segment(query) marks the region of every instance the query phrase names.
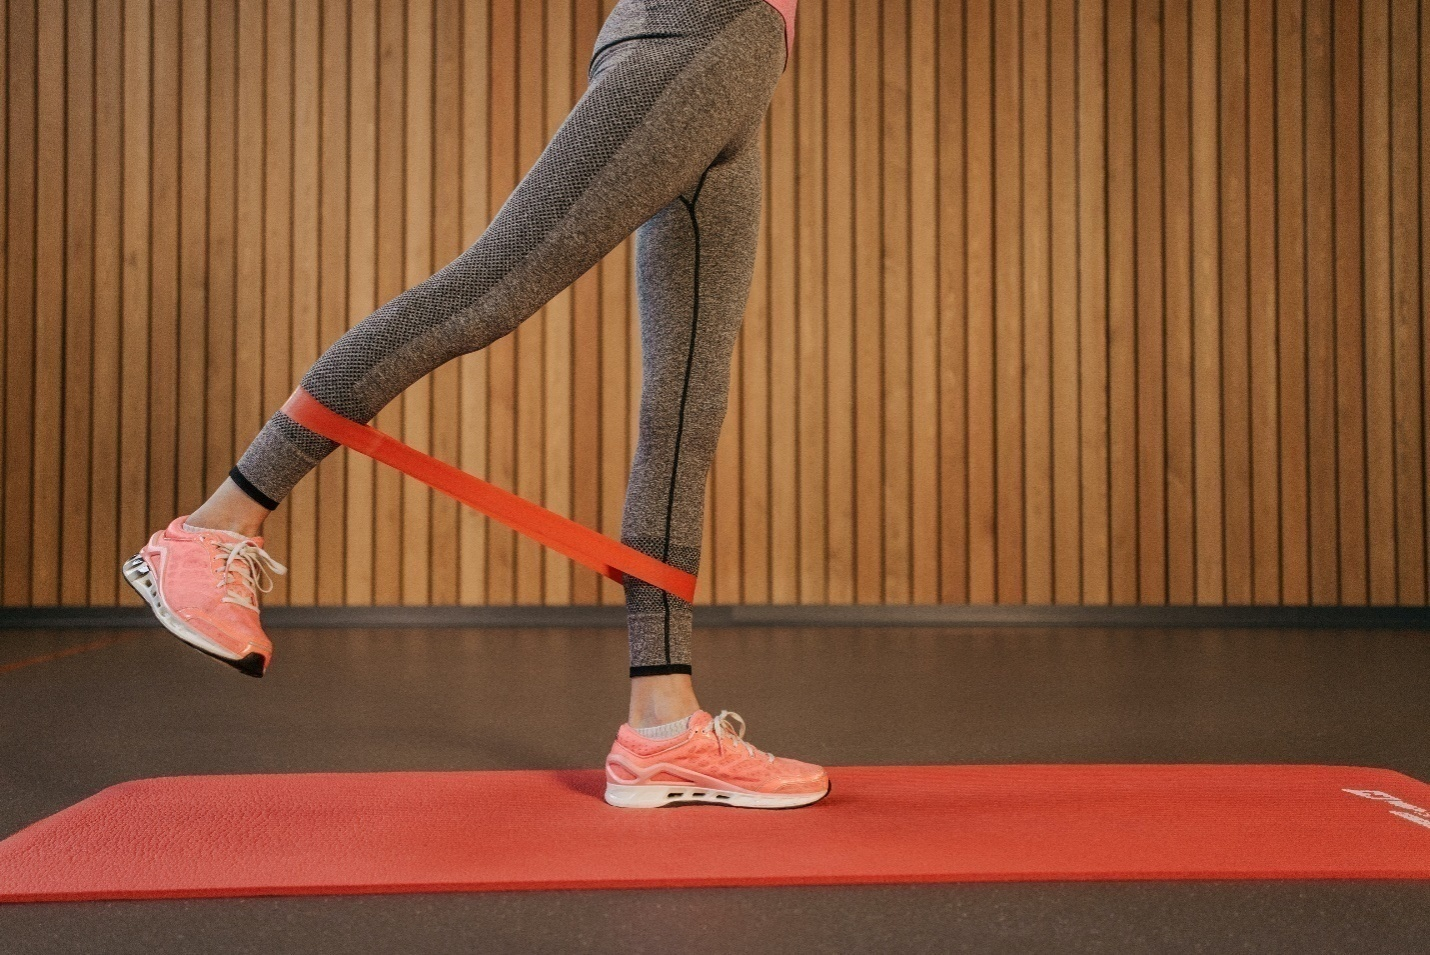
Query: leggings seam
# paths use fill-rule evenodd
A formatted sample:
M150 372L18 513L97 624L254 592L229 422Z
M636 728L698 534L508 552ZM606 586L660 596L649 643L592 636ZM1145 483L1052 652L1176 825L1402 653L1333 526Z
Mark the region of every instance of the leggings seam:
M620 36L601 45L594 50L588 62L588 82L594 78L593 71L600 57L613 48L620 44L636 40L661 39L681 39L685 35L678 33L677 32L646 32Z
M710 166L701 175L690 200L686 200L683 195L678 197L687 210L692 227L694 251L692 287L692 323L684 378L678 414L664 533L663 560L669 561L671 529L673 518L673 506L677 482L681 442L683 435L684 419L698 331L700 288L700 233L696 206ZM670 663L670 593L662 591L664 614L664 647L666 663Z

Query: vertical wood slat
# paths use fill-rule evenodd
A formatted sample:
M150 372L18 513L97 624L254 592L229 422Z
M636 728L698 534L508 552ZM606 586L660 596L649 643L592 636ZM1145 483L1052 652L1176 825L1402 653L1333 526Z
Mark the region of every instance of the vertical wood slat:
M1053 487L1053 600L1060 604L1079 604L1083 598L1079 420L1077 314L1078 278L1077 196L1076 7L1074 0L1051 0L1049 14L1050 52L1049 132L1051 141L1050 172L1050 294Z
M854 194L853 153L854 106L853 99L853 12L856 0L829 0L826 10L826 151L827 225L822 253L825 261L828 338L826 418L828 449L825 463L828 524L827 555L827 602L852 603L855 599L856 484L853 406L849 398L853 388L855 317L852 282L854 271L853 222ZM716 592L717 602L739 602L743 598L737 591ZM716 561L739 551L732 547L717 550Z
M995 360L992 323L994 267L993 221L992 72L992 4L987 0L968 0L965 9L965 175L966 360L968 528L969 603L997 603L996 498L996 432L993 425Z
M1337 430L1339 503L1340 575L1340 601L1360 605L1371 601L1368 572L1367 505L1367 470L1365 454L1364 319L1362 290L1361 129L1360 0L1335 0L1332 6L1333 74L1336 78L1333 133L1335 200L1336 320Z
M1336 420L1334 164L1331 149L1331 131L1334 119L1332 77L1332 0L1311 0L1306 4L1305 43L1306 243L1307 413L1311 437L1307 445L1310 604L1333 605L1339 601L1340 553L1337 524L1336 442L1334 432L1326 433L1319 424Z
M1222 356L1221 402L1224 423L1222 480L1224 596L1227 603L1242 605L1252 603L1252 521L1250 387L1248 312L1250 279L1248 217L1248 146L1247 17L1246 0L1229 0L1221 5L1218 91L1220 99L1220 160L1219 219Z
M881 124L869 126L881 140L877 159L880 167L879 272L881 331L871 322L879 341L873 353L881 360L882 386L870 395L871 402L882 406L878 431L882 439L880 467L883 489L882 512L881 570L878 590L881 602L908 604L912 577L910 514L912 486L909 470L911 446L910 329L910 170L907 0L885 1L880 26L882 65ZM772 342L772 354L780 356L784 342ZM777 528L782 520L778 509L771 514ZM778 330L781 316L772 311L772 322ZM775 408L785 406L778 394L772 398ZM779 474L772 474L774 486L779 487ZM784 602L776 591L772 602ZM772 379L779 381L779 371L772 371Z
M883 601L884 530L886 521L883 397L886 391L881 360L885 344L882 298L882 193L886 186L881 175L881 156L884 127L882 90L883 58L880 5L856 2L853 6L854 92L853 168L855 185L853 198L855 271L853 292L854 314L854 442L856 493L855 502L855 592L857 602L878 603ZM746 593L745 600L753 603L766 598L760 593ZM757 379L752 376L745 384L748 390Z
M1076 38L1078 221L1078 304L1081 426L1080 433L1082 516L1082 578L1084 603L1105 604L1111 599L1108 490L1107 291L1106 149L1108 120L1106 109L1106 10L1095 4L1080 4L1077 11Z
M798 602L804 604L824 604L827 593L827 559L828 499L826 491L828 345L827 292L823 239L826 232L827 179L825 169L826 125L824 112L827 100L823 57L827 9L819 4L803 14L801 25L802 56L794 77L797 99L796 176L792 184L797 196L797 271L798 461L798 538L792 556L798 561ZM937 247L933 236L925 237L930 255ZM914 528L935 526L933 520L919 521ZM936 507L925 506L924 515L936 514ZM930 169L924 177L930 184L935 180ZM697 603L709 600L705 594L697 593ZM929 561L929 570L936 570L937 560ZM932 331L936 323L927 320L925 326Z
M1195 508L1194 602L1201 604L1225 603L1225 571L1223 529L1224 424L1222 414L1220 239L1218 208L1219 159L1218 70L1219 36L1216 0L1193 0L1190 20L1191 170L1191 270L1193 465L1191 476Z
M6 354L9 290L8 252L11 240L8 195L8 173L12 160L9 154L11 97L9 89L10 64L10 23L11 5L7 1L4 10L0 12L0 81L0 148L0 159L5 165L4 187L0 189L0 423L8 424L6 380L7 361ZM5 546L7 536L8 510L0 506L0 563L4 562ZM0 435L0 474L3 474L6 445L3 435ZM0 606L9 603L8 593L0 585Z
M870 5L833 0L801 10L800 39L764 126L765 193L756 279L732 370L731 403L709 484L699 603L1425 603L1427 582L1425 277L1425 9L1415 2L1224 0L885 0ZM249 1L156 6L144 0L10 0L1 28L3 196L3 526L4 604L135 604L115 567L163 522L198 505L327 343L474 241L580 95L590 46L614 0ZM618 533L638 414L640 361L629 241L506 340L435 371L381 413L378 427L609 534ZM267 544L293 567L270 604L622 603L622 590L368 459L341 450L268 522Z
M1278 366L1281 524L1281 602L1303 604L1308 601L1307 505L1306 350L1305 256L1306 252L1303 112L1304 82L1302 39L1304 32L1300 5L1278 4L1275 47L1277 137L1277 262L1278 310L1276 325Z
M120 353L122 235L121 230L122 177L117 173L106 176L95 176L93 198L93 372L91 382L90 492L88 585L88 603L103 606L119 602L118 576L112 569L121 559L121 542L118 532L119 483L113 477L119 473L120 367L114 356ZM121 170L123 142L122 111L122 0L96 0L94 7L94 169Z
M938 517L939 603L957 603L967 600L969 575L968 552L967 407L966 340L962 318L967 312L965 204L966 200L964 109L965 101L965 0L940 5L937 71L938 235L939 257L939 432L939 512ZM831 378L829 407L832 415L839 382ZM830 543L840 532L831 507ZM835 287L830 286L830 312L836 307ZM837 180L832 163L829 175L831 194ZM831 321L831 357L838 341ZM830 487L838 469L831 454ZM831 73L834 46L830 45ZM834 447L831 417L831 452Z
M35 3L12 0L7 6L7 138L5 394L4 462L6 485L3 553L7 568L20 568L19 572L5 573L0 587L5 605L25 605L31 601L31 528L33 385L32 357L36 305L33 280L37 250L35 193L36 187L37 8Z
M1420 162L1418 187L1419 205L1419 227L1416 236L1420 251L1420 286L1421 298L1420 348L1422 360L1422 423L1430 422L1430 340L1430 318L1426 290L1430 285L1430 242L1426 239L1430 230L1430 160L1430 101L1430 45L1426 39L1430 32L1430 19L1423 4L1420 8L1417 55L1419 71L1418 84L1419 96L1418 139ZM1422 498L1427 523L1425 528L1427 589L1430 589L1430 496L1425 485L1430 484L1430 441L1421 437L1425 452L1423 467L1426 480L1422 487Z
M911 447L908 464L912 482L909 513L911 560L909 600L918 605L939 603L939 431L939 351L940 347L938 245L939 204L937 102L938 4L933 0L911 0L908 13L909 44L907 81L910 116L909 196L910 396ZM819 69L822 49L815 44L813 53L797 65L800 75ZM816 446L803 468L822 474L823 446ZM823 182L823 168L800 164L815 189ZM801 559L819 567L823 554L818 548L807 554L801 544ZM814 287L813 262L802 270L802 279ZM810 513L820 513L821 501L802 502ZM814 591L803 602L824 602L823 591ZM812 328L820 329L810 308ZM810 493L820 493L817 484ZM823 228L818 221L811 228Z
M1250 291L1248 309L1251 392L1248 405L1251 423L1252 471L1252 604L1276 604L1281 599L1279 468L1277 423L1280 419L1277 380L1279 365L1275 328L1278 306L1276 226L1277 208L1275 155L1276 113L1275 40L1274 5L1266 0L1249 0L1247 16L1248 145L1249 205Z
M77 1L66 7L65 43L65 219L64 344L61 418L63 422L60 485L61 515L59 541L63 553L89 554L92 406L91 393L95 353L94 288L94 69L93 0ZM88 602L90 566L86 559L60 561L57 600L62 605L82 605Z
M1167 508L1166 343L1165 306L1163 109L1162 70L1163 42L1160 4L1154 0L1135 0L1135 171L1137 353L1138 491L1138 602L1158 605L1169 602Z
M1396 596L1396 559L1394 411L1391 322L1384 319L1391 315L1390 213L1390 160L1389 17L1385 3L1369 2L1362 6L1361 38L1362 244L1362 304L1364 316L1365 418L1369 590L1371 603L1394 603Z
M1107 46L1107 239L1108 500L1111 567L1109 602L1116 604L1138 603L1137 438L1138 421L1136 412L1137 356L1135 173L1136 123L1115 119L1135 115L1134 88L1136 73L1133 0L1111 0L1106 17Z
M1164 5L1162 54L1163 84L1163 271L1166 446L1166 495L1168 600L1176 604L1193 604L1197 599L1195 513L1193 462L1194 436L1192 342L1193 335L1192 290L1192 225L1190 0L1172 0Z
M995 591L998 602L1024 602L1023 509L1023 455L1024 423L1022 413L1024 370L1022 356L1022 190L1021 67L1020 4L994 3L993 42L993 271L993 359L994 505Z
M1390 311L1394 416L1395 521L1397 582L1393 603L1422 604L1426 602L1424 429L1425 425L1421 363L1421 311L1423 307L1419 257L1420 168L1418 63L1421 42L1418 18L1421 5L1413 0L1392 0L1390 15L1389 85L1390 89Z
M30 600L49 605L59 601L59 548L53 546L60 532L60 432L52 423L61 422L65 284L61 281L38 281L38 276L65 273L65 86L65 4L57 2L40 2L37 16L36 173L35 194L36 222L34 299L32 467L33 483L31 535L43 543L32 548ZM54 210L53 219L41 210Z

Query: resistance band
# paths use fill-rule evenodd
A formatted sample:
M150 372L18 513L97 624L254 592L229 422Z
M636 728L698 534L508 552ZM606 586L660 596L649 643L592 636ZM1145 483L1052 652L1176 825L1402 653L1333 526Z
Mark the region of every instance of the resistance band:
M627 576L644 581L693 604L696 577L423 453L367 425L359 423L333 412L300 387L280 409L288 417L314 432L390 466L621 584Z

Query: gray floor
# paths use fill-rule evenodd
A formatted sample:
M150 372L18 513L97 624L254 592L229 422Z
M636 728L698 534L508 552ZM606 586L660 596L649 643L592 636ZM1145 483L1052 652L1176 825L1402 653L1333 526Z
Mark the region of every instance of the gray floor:
M1306 762L1383 766L1430 781L1430 637L1407 631L1262 630L702 628L696 642L697 688L706 709L732 708L747 718L751 742L770 751L831 765L986 762ZM1430 952L1430 883L1314 882L1077 883L530 892L0 906L0 952L642 952L1185 952ZM215 772L598 767L625 709L626 644L620 630L282 630L271 675L254 681L183 647L160 630L0 631L0 837L121 780L151 776ZM11 664L115 636L127 639L12 670Z

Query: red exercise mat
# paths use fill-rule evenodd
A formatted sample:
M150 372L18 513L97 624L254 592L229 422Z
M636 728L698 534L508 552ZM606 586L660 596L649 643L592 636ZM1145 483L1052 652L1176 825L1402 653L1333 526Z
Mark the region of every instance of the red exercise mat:
M831 795L811 807L761 811L708 804L641 810L612 808L602 801L603 772L595 770L197 776L145 779L111 787L0 842L0 901L582 888L1044 880L1183 879L1430 879L1430 785L1384 769L1298 765L833 766Z

